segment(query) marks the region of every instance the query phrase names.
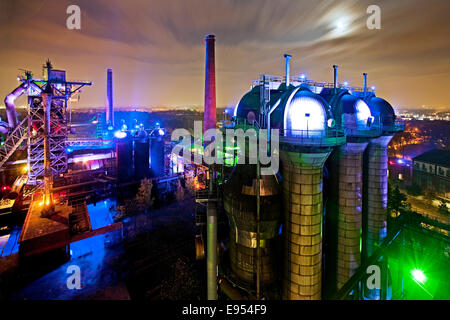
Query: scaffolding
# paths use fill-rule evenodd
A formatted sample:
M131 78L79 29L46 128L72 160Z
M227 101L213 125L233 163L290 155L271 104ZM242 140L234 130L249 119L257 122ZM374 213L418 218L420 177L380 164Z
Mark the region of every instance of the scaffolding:
M85 86L90 86L92 82L70 82L65 80L65 71L58 70L54 70L48 61L44 68L44 80L35 79L31 80L42 90L29 90L28 95L28 110L27 117L20 124L27 122L27 140L28 156L27 160L28 172L28 185L35 186L39 186L43 183L44 169L44 141L43 137L45 112L41 94L44 88L49 84L53 93L52 100L50 118L50 129L49 136L51 168L53 176L57 177L67 171L67 159L66 148L69 129L68 130L67 112L68 102L72 95L78 92ZM22 82L30 81L30 78L20 78Z

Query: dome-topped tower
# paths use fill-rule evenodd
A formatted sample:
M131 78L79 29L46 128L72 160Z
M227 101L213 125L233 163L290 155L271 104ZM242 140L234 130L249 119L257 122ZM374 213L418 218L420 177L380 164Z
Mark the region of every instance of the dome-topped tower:
M390 103L383 99L375 96L365 99L370 108L372 115L376 118L380 119L380 123L384 126L393 126L395 123L396 116L393 108Z
M343 127L349 135L353 136L366 135L368 130L371 130L373 121L373 116L369 107L365 101L360 98L350 94L348 90L344 89L339 89L335 95L332 89L325 88L320 94L331 106L333 114L337 124Z

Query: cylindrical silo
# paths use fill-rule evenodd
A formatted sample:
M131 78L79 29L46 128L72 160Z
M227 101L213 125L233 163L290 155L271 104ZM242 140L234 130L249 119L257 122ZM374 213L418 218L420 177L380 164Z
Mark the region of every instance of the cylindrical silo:
M329 152L315 153L289 152L282 149L280 153L281 161L281 171L283 178L283 195L285 231L285 257L283 291L283 298L291 300L316 300L321 299L322 253L322 189L323 165L329 155Z
M361 253L360 249L361 241L362 215L362 196L363 184L362 167L363 153L368 143L353 143L349 142L338 149L338 164L339 168L338 187L338 234L337 257L337 289L339 289L349 280L361 263Z
M387 229L387 201L388 179L387 173L388 169L388 145L395 133L403 130L395 124L396 115L391 105L384 99L372 95L366 99L376 123L382 128L382 136L371 139L365 154L365 163L367 175L365 179L367 182L365 192L364 210L367 222L367 230L365 250L365 255L370 258L376 246L381 244L386 237Z
M330 176L333 181L330 185L332 189L328 204L327 222L333 222L327 224L327 235L336 235L329 240L335 240L337 244L330 244L330 250L336 250L335 254L328 251L329 258L336 261L327 260L327 272L335 275L328 275L326 284L330 289L330 293L340 289L349 280L361 263L361 247L363 188L363 155L370 137L380 136L379 130L370 125L372 117L368 105L361 99L352 95L345 89L332 90L326 89L320 93L331 105L332 111L338 125L342 127L346 134L347 143L339 147L330 158L329 164ZM330 227L335 229L330 231Z
M230 178L224 186L224 209L230 221L230 253L231 269L242 282L251 286L255 284L257 271L257 240L256 175L256 165L243 165L238 164L234 169ZM261 281L263 285L274 282L277 278L279 259L278 240L281 215L281 204L280 187L275 176L271 175L262 175L260 181L260 237L261 259Z
M133 150L132 145L132 141L127 138L116 141L116 162L117 178L119 183L128 181L133 178L133 167L132 154Z
M387 235L387 203L388 181L388 145L395 133L403 130L403 127L397 125L395 121L396 117L394 110L390 104L385 100L370 94L365 100L369 106L375 121L382 129L382 135L376 138L371 139L364 155L364 170L365 174L364 181L365 183L363 197L363 228L364 232L363 237L363 258L369 258L374 252L383 242ZM373 299L380 299L381 290L375 289L370 290L366 288L365 293L366 298Z
M376 247L381 244L386 237L387 233L387 202L388 180L387 172L388 170L388 145L393 136L389 135L372 139L367 148L367 190L367 256L370 257L373 253Z
M346 140L343 132L334 127L330 108L325 99L310 91L306 86L302 85L294 89L290 90L280 103L283 112L280 118L280 113L274 110L272 128L277 127L276 119L283 119L282 133L280 137L280 150L284 214L284 234L285 248L283 291L283 298L293 300L312 300L321 299L322 269L322 227L323 205L323 166L333 147L343 144Z
M151 135L150 140L150 167L151 177L160 177L164 175L164 144L163 135L158 131L163 129L155 130L155 133Z
M149 177L149 140L145 130L141 130L136 133L134 144L134 161L135 179L140 180Z

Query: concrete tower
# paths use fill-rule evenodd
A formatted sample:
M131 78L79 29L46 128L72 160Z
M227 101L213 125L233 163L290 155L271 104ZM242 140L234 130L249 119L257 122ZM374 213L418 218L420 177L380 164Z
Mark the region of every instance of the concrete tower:
M372 95L365 99L370 108L376 122L382 128L382 135L376 138L371 139L365 154L365 160L367 175L366 179L367 183L367 201L365 201L364 211L367 217L367 231L365 255L368 257L372 255L376 245L380 245L385 238L387 233L387 201L388 179L387 173L388 167L388 145L395 133L403 131L403 127L395 122L396 117L392 106L385 100Z
M216 128L216 95L215 72L215 36L210 34L205 36L206 46L206 50L205 73L205 90L204 113L204 129L205 131L212 128Z
M330 251L336 251L336 255L330 257L333 261L328 261L328 271L335 274L328 277L327 286L332 286L334 290L339 290L349 280L361 263L361 246L363 191L363 155L370 138L380 135L379 131L371 124L372 118L369 107L363 100L352 95L345 89L325 89L320 94L331 104L334 116L337 120L337 124L344 129L347 137L347 143L335 150L330 159L329 166L331 185L330 196L328 208L330 218L333 223L329 224L330 228L337 228L330 233L335 234L334 239L329 240L335 243L330 244ZM337 69L335 66L335 79Z
M285 258L283 288L283 299L294 300L311 300L321 299L322 269L322 229L323 197L322 193L323 183L323 166L333 147L345 142L344 134L329 128L327 124L331 117L329 107L325 100L313 93L306 87L301 86L289 92L284 109L284 116L283 133L280 137L280 149L283 197L285 234Z

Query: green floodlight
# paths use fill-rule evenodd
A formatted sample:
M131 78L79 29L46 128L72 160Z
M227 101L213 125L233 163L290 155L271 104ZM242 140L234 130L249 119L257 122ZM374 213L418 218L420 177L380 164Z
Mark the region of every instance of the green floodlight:
M427 278L422 270L418 269L413 269L411 272L411 274L414 280L422 284L426 282Z

